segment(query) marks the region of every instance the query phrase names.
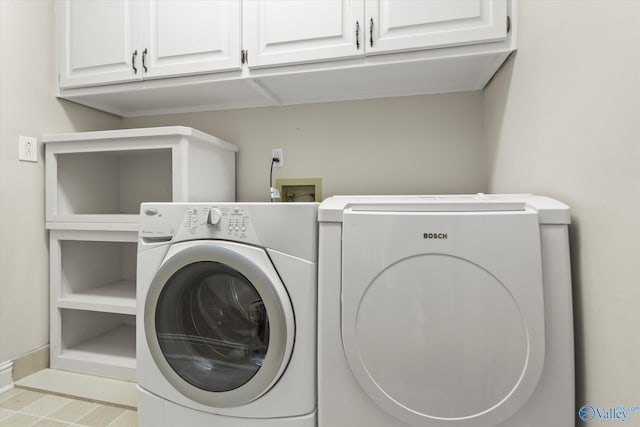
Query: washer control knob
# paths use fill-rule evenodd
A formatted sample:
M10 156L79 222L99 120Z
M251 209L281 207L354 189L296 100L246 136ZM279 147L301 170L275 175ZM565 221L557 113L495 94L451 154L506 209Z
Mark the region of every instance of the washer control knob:
M207 224L212 225L217 225L221 222L222 215L220 210L216 208L211 208L208 215L207 220Z

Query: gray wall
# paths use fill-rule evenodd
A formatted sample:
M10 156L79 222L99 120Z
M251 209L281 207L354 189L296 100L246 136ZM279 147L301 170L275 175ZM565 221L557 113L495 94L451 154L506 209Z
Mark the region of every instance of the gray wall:
M18 135L40 137L44 134L122 127L122 119L63 101L59 101L54 97L55 79L54 1L18 1L0 0L0 364L49 343L49 315L48 238L44 223L44 151L40 145L38 163L18 162Z
M237 198L241 201L266 201L269 197L269 172L272 148L284 147L284 167L274 169L274 178L322 178L324 198L337 194L414 194L480 192L485 190L485 165L482 138L482 92L462 93L282 107L275 107L126 119L126 127L144 127L177 124L191 126L236 144L240 147L237 159Z
M485 139L488 145L488 189L492 192L532 192L556 197L571 206L573 223L571 229L575 311L577 374L577 404L640 406L640 221L640 30L640 1L519 1L520 32L518 38L518 51L484 93ZM632 414L627 422L640 423L640 414ZM610 425L613 421L594 421L591 425Z

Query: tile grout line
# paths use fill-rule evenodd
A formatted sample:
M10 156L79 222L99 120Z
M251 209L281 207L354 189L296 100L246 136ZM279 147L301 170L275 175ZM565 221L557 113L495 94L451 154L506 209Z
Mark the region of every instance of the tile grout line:
M49 419L53 421L64 423L75 426L85 426L77 423L79 420L85 417L95 410L99 405L99 404L78 399L71 399L70 398L71 402L70 402L58 410L60 410L76 402L82 402L91 404L91 406L84 412L80 415L74 421L59 419L61 418L57 418L51 417L56 411L48 416Z
M124 410L126 411L119 415L113 420L108 424L107 425L106 427L111 427L118 419L123 417L127 414L127 410Z
M10 418L16 414L18 413L16 411L4 408L0 408L8 413L8 416L5 418L0 420L4 421Z
M51 394L45 394L45 395L21 409L21 412L50 419L51 415L61 410L73 402L73 399ZM52 407L50 403L53 398L54 403L56 399L59 399L57 403ZM43 406L49 402L49 408ZM42 411L37 408L46 409Z
M9 390L1 394L3 395L7 395L6 397L2 398L0 398L0 404L10 399L23 393L26 390L16 387L14 387ZM13 391L12 390L16 390L18 391L14 393L10 393Z

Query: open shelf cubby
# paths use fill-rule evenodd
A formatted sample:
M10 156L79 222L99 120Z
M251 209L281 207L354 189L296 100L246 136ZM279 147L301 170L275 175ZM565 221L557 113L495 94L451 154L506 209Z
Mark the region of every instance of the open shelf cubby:
M168 202L172 201L172 166L171 149L158 149L96 152L84 153L61 153L56 155L58 167L58 211L67 215L114 214L138 215L141 202L147 201Z
M136 287L137 237L135 232L86 231L61 230L51 230L50 239L50 259L52 308L64 308L108 312L135 315L136 309Z
M60 320L60 348L52 348L52 355L51 364L53 368L73 371L131 381L135 380L136 357L135 352L135 316L121 314L68 309L59 309L57 313Z
M73 229L75 224L99 223L108 224L107 229L136 230L141 202L235 201L235 160L236 146L191 128L174 126L170 127L133 129L49 135L42 138L46 148L46 215L47 227L51 229Z

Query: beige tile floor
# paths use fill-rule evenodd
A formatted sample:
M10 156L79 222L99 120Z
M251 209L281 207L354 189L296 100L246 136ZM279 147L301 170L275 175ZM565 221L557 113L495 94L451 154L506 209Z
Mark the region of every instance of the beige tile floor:
M0 427L65 427L69 426L80 427L137 427L137 412L130 409L50 394L16 388L0 394Z

